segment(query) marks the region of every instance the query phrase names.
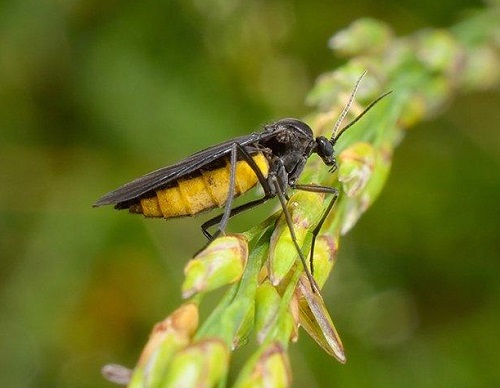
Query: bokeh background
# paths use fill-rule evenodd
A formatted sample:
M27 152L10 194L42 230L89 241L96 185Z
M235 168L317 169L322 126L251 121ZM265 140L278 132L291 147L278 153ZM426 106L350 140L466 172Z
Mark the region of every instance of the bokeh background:
M4 0L0 6L0 387L109 387L100 374L101 365L112 362L133 366L152 326L179 305L183 266L204 241L198 227L204 218L173 221L146 220L106 208L94 209L90 206L102 194L139 175L175 161L195 151L228 138L247 133L276 118L307 114L304 98L319 74L343 63L326 48L330 36L359 17L371 16L389 23L400 36L428 27L447 27L484 3L472 0L422 1L254 1L202 0L168 1L74 1ZM340 366L304 334L290 352L295 386L384 387L488 387L500 385L500 337L499 226L500 98L498 90L458 96L443 114L410 130L396 152L391 176L379 200L344 239L334 272L323 293L344 342L349 363ZM267 216L273 204L233 221L231 230L241 231ZM235 373L242 364L247 349L235 354Z

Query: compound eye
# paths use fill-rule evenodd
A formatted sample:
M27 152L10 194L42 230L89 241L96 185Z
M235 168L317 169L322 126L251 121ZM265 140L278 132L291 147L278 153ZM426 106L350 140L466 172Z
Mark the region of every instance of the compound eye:
M330 157L333 155L334 151L332 144L324 137L319 137L315 140L317 141L318 150L317 152L319 156L323 158L326 157Z

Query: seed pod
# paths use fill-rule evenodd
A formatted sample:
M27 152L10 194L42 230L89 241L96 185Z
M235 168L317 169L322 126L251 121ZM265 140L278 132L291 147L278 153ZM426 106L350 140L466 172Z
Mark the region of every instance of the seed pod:
M185 279L182 288L182 293L184 298L188 298L196 293L209 291L239 280L241 277L248 258L248 246L247 241L243 235L228 235L216 239L204 250L198 254L195 258L189 261L185 268Z

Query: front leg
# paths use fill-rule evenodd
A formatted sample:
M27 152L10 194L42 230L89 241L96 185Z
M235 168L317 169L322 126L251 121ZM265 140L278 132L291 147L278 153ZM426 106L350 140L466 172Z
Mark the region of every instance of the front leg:
M329 203L320 220L317 224L312 233L313 237L312 238L310 256L310 270L313 275L314 273L314 263L313 259L316 239L322 226L334 205L339 195L339 190L333 187L314 185L300 185L298 184L294 186L295 189L304 191L331 194L333 195Z

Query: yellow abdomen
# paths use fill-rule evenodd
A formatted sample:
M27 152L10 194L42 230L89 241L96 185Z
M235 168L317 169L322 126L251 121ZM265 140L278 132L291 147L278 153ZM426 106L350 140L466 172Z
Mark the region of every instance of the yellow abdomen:
M202 211L217 207L222 207L227 201L229 193L230 177L230 161L226 160L225 166L217 169L206 171L201 171L200 176L178 180L175 186L156 191L156 195L152 197L141 199L139 203L131 206L130 211L134 213L141 213L148 217L160 217L169 218L195 215ZM250 166L244 161L238 161L236 168L234 197L246 192L258 183L258 178ZM268 162L264 155L260 153L252 157L264 176L267 177L269 168Z

